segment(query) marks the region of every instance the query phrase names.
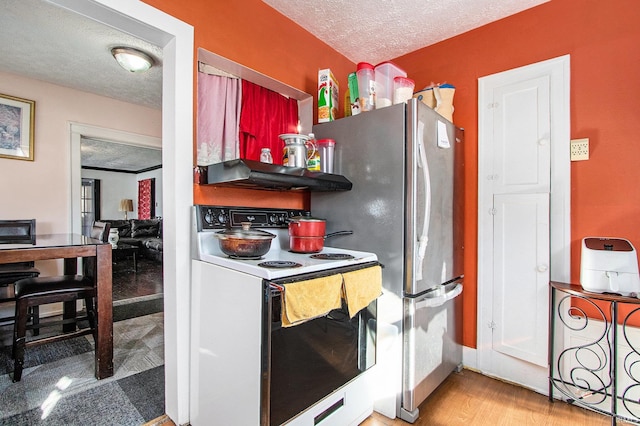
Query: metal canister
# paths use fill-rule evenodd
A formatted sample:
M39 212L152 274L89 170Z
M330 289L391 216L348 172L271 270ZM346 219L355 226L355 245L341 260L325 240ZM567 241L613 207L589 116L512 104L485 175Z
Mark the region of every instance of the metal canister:
M308 136L297 134L283 134L278 136L284 141L283 156L283 165L290 167L299 167L304 168L307 164L307 149L306 145L309 139Z

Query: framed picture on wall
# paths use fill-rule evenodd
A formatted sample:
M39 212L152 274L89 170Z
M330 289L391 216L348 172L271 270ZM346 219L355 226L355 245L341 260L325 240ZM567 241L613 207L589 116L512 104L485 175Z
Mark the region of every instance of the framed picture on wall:
M28 100L3 94L0 94L0 158L7 158L33 161L34 157L34 133L35 101Z

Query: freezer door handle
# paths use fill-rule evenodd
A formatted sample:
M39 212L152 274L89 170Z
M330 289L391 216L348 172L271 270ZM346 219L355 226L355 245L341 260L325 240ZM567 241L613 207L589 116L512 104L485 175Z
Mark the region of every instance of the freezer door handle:
M462 283L458 283L454 288L448 291L438 295L432 295L428 293L423 298L417 302L415 308L418 309L425 307L437 307L442 305L448 301L453 299L462 293L463 287Z
M428 236L430 224L431 204L431 186L429 168L425 150L423 143L424 128L424 124L421 120L418 124L418 166L422 169L423 175L423 180L425 187L425 197L423 225L421 234L418 238L417 245L417 262L415 262L417 268L416 272L416 281L421 281L423 277L422 269L428 243Z

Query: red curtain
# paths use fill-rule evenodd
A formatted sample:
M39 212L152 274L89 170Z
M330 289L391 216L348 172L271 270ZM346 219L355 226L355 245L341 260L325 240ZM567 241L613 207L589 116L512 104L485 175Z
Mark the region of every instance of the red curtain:
M259 161L261 149L267 147L271 149L274 164L282 164L282 151L285 143L277 136L286 133L297 133L298 119L298 104L295 99L291 99L247 81L242 80L242 106L240 115L239 138L240 158Z
M138 219L150 219L155 217L155 179L153 178L138 181Z

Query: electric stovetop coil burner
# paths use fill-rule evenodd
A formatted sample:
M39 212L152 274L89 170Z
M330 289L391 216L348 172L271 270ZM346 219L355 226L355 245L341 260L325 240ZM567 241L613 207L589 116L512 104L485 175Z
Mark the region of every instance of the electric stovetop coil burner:
M242 256L232 255L228 255L227 254L228 258L236 260L259 260L264 258L261 256Z
M354 257L353 255L345 253L318 253L320 254L315 254L310 256L310 257L315 259L330 260L342 260L353 259Z
M266 261L258 264L258 266L269 268L291 268L303 266L301 264L296 262L290 261Z

